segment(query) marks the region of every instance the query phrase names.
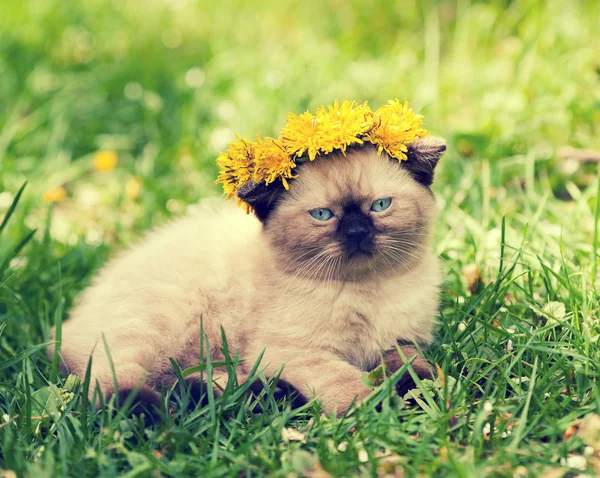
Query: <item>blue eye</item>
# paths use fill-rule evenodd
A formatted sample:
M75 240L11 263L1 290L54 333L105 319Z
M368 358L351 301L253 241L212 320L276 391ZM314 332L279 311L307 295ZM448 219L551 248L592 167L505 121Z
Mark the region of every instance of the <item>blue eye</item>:
M333 217L333 214L331 210L324 208L317 208L315 209L309 211L309 212L312 217L318 220L322 221L326 221Z
M392 198L383 198L376 200L371 206L371 211L376 212L380 212L384 211L390 207L392 200Z

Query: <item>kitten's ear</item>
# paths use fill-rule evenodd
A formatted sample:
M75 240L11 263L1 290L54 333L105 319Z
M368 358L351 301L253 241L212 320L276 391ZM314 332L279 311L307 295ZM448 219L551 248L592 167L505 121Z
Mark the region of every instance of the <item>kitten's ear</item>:
M264 223L272 212L279 198L281 193L284 189L282 185L278 182L272 183L267 186L264 182L260 182L249 180L240 187L237 191L237 197L251 206L255 214L260 221Z
M440 158L446 150L446 143L443 138L432 136L425 136L407 144L407 160L402 161L401 164L412 176L416 181L425 186L429 186L433 183L434 170Z

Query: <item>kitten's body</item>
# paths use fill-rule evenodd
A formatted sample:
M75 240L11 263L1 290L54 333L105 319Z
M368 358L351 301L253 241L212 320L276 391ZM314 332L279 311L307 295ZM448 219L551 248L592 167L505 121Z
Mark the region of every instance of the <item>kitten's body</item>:
M110 349L119 390L131 390L143 383L146 391L174 382L168 358L172 357L184 368L199 364L200 320L210 342L212 359L221 359L221 326L225 330L232 355L238 352L246 360L240 370L240 381L264 349L263 365L267 375L275 373L285 364L281 377L308 399L314 393L328 410L344 411L355 398L362 399L371 391L360 381L361 372L380 364L382 351L393 349L398 340L425 342L431 339L440 281L439 265L431 249L430 231L434 209L432 195L406 172L370 149L304 166L301 175L262 221L233 207L225 206L174 221L110 263L83 296L64 325L61 353L68 371L83 375L93 349L92 377L106 393L112 393L114 380L102 340L103 333ZM377 218L377 227L384 231L388 222L406 221L402 237L410 237L411 252L345 260L338 243L323 242L331 225L306 222L306 210L335 202L338 197L366 197L366 204L383 195L394 195L395 207L403 209ZM320 253L304 246L321 243ZM385 240L377 236L374 245L384 247ZM227 379L224 373L215 379L222 384ZM319 262L320 254L334 259ZM327 188L316 187L326 182Z

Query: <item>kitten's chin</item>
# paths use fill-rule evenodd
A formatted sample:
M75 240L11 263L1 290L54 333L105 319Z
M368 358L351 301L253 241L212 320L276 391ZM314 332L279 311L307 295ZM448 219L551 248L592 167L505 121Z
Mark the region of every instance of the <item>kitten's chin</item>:
M376 261L376 256L374 252L365 252L361 250L356 251L351 253L347 253L344 258L344 264L349 268L361 268L369 265L372 267Z
M382 273L382 271L377 269L377 262L372 255L356 254L349 258L348 257L340 269L339 280L348 282L367 279L368 278Z

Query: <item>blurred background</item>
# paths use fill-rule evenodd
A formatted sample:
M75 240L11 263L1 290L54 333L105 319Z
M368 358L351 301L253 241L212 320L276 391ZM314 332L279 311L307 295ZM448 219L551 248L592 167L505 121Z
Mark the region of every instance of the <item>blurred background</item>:
M444 1L328 0L319 2L285 1L98 0L31 0L1 3L0 18L0 217L25 179L28 183L11 236L21 238L24 229L49 227L49 234L59 244L128 242L138 231L184 210L203 197L217 195L215 157L235 135L276 135L289 112L299 113L338 98L379 105L392 98L408 99L415 110L425 115L425 128L448 139L450 146L435 187L444 202L461 194L460 206L478 220L490 214L489 195L495 199L494 210L502 214L520 213L521 204L511 194L539 181L553 196L567 201L571 196L570 186L585 187L595 178L595 167L559 158L562 146L599 148L600 100L600 36L598 32L600 2L541 0ZM471 187L484 177L486 187Z

